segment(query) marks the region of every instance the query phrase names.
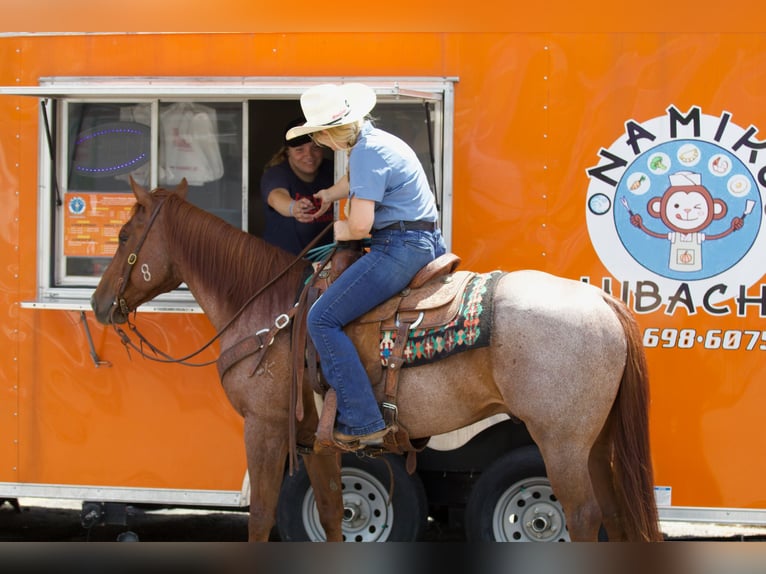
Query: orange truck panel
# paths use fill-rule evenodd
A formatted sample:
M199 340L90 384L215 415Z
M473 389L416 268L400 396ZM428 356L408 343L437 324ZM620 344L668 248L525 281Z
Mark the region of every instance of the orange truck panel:
M641 4L624 7L633 20L599 10L603 2L557 2L498 10L509 17L495 19L452 2L431 5L395 2L370 20L359 17L339 23L334 12L309 8L250 7L250 2L232 2L233 12L187 1L180 3L133 2L129 23L151 33L170 25L183 33L0 36L0 86L34 86L45 76L231 77L456 77L455 94L451 247L472 270L536 268L607 287L630 302L644 331L652 380L651 434L657 485L671 487L674 506L765 509L766 440L760 426L766 393L764 265L761 236L755 230L762 225L765 153L756 143L766 123L762 92L766 81L766 36L756 32L755 3L735 2L724 10L708 1L690 8L662 7L663 18ZM0 482L115 485L148 488L240 490L245 467L240 418L227 402L212 366L196 369L128 358L116 336L86 313L97 353L112 366L93 366L79 312L20 307L36 297L38 239L38 99L4 94L0 100L0 191L4 199L0 217L0 346ZM603 151L624 145L632 132L642 153L663 139L673 109L684 117L695 109L722 129L723 140L709 126L697 137L686 124L676 124L686 139L721 147L724 157L741 157L742 169L750 172L760 211L747 215L743 229L718 242L733 242L751 232L753 248L716 273L729 288L722 299L715 290L707 308L702 301L710 288L678 292L640 271L641 262L626 264L623 278L619 257L672 249L665 240L636 232L617 192L608 211L621 240L608 245L612 233L587 201L599 190L616 191L589 171L607 161ZM88 2L66 2L67 21L56 2L16 2L4 24L18 30L109 30L115 21L83 8ZM141 330L178 356L197 348L214 333L203 316L197 314L138 314ZM630 209L647 207L664 190L656 188L630 197ZM752 128L749 153L725 139L730 132ZM639 281L661 285L659 292L635 294ZM741 197L733 196L727 220L738 214ZM640 154L623 155L625 174ZM644 224L667 234L658 222L644 216ZM399 21L406 12L413 15L409 30ZM284 30L280 19L288 8L292 14ZM194 5L207 7L202 18Z

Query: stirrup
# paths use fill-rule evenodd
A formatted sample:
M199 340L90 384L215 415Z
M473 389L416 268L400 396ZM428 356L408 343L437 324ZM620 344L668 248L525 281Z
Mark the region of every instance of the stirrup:
M357 437L343 433L333 431L333 444L338 448L344 451L350 452L354 452L368 448L380 449L384 448L385 442L385 438L390 434L394 433L398 430L395 425L390 425L378 431ZM342 434L343 438L338 437L338 434Z

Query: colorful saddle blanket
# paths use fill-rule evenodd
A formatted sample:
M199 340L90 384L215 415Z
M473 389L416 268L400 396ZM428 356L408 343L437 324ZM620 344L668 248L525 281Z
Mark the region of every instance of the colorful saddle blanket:
M414 329L410 333L404 353L405 361L403 367L418 366L442 359L463 351L488 346L492 327L494 288L498 279L504 272L494 271L486 274L478 274L471 279L463 295L459 310L455 318L445 325L426 329ZM381 364L386 367L397 335L395 330L381 330L380 349Z

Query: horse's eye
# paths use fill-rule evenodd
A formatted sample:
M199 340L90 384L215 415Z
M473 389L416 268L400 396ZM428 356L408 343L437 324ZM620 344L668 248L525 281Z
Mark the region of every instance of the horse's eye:
M119 232L118 238L120 244L125 244L127 241L129 236L127 232L123 229Z

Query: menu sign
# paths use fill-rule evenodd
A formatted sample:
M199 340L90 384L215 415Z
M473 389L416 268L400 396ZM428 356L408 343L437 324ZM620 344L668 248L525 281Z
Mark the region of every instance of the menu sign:
M72 257L112 257L117 250L119 230L128 219L135 202L135 196L131 193L94 193L70 192L65 195L64 238L64 255Z

